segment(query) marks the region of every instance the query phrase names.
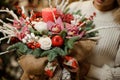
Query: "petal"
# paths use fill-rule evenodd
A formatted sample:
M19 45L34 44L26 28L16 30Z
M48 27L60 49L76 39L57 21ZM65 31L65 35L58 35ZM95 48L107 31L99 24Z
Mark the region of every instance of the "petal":
M64 29L64 26L61 18L60 17L56 20L56 24L59 24L60 25L62 30Z
M72 27L72 25L68 23L65 24L67 30Z
M52 29L50 28L56 24L50 21L48 21L47 23L47 27L50 31Z

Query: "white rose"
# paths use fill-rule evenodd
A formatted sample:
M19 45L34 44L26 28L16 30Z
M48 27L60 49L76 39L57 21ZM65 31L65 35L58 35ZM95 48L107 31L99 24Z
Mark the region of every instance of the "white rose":
M34 26L35 29L40 32L48 30L47 28L47 24L44 22L36 22Z
M41 37L38 41L41 45L41 49L45 50L49 50L51 48L52 42L50 38L48 37Z

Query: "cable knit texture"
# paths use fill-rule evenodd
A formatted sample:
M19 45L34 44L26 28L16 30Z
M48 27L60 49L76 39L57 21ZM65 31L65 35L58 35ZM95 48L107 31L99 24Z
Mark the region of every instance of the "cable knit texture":
M115 22L112 13L115 10L104 12L98 11L93 5L93 0L89 0L91 1L86 1L82 3L80 2L75 2L69 6L70 8L70 12L75 12L73 11L81 10L82 14L84 14L88 17L94 13L94 12L96 13L96 17L94 18L94 22L97 28L98 27L113 27L115 28L110 28L104 29L97 31L99 32L99 36L101 37L93 51L91 56L89 58L90 63L92 63L92 64L100 67L104 65L105 64L106 64L113 67L114 65L115 67L115 59L116 61L117 66L120 62L120 52L119 48L120 42L120 25Z

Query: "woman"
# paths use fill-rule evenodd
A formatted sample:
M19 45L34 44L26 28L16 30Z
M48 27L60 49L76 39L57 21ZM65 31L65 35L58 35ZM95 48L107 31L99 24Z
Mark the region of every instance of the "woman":
M88 80L120 80L120 47L120 14L120 0L88 0L90 1L80 2L75 2L69 5L70 11L71 12L78 11L76 10L81 10L82 14L84 14L89 17L91 15L94 13L96 13L96 17L94 17L94 22L97 28L100 27L104 27L108 29L103 29L98 31L101 38L99 39L98 43L94 49L93 48L92 54L93 55L89 56L88 60L91 64L91 66L88 72L87 77ZM113 28L108 28L111 27Z

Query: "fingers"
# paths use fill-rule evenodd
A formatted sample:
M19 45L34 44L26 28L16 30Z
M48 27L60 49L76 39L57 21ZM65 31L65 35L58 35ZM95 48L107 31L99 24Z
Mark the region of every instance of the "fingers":
M116 67L118 68L112 68L111 70L114 77L119 77L120 79L120 67Z
M101 77L100 80L112 80L113 78L111 71L111 68L109 66L105 65L104 65L102 69Z

